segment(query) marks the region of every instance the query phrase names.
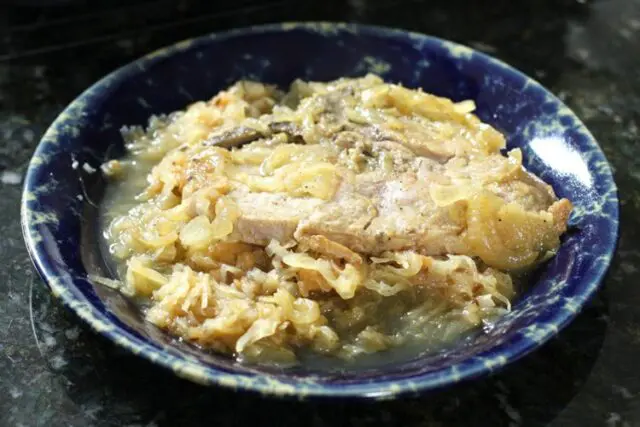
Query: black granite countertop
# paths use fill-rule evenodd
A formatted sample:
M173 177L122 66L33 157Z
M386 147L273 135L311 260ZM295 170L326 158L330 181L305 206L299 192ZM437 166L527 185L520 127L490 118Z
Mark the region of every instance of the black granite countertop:
M229 2L222 7L211 2L154 0L47 0L48 8L36 9L37 0L15 1L0 7L0 266L0 426L197 426L201 425L320 426L592 426L621 427L640 426L640 187L640 0L421 0L366 0L303 2L290 0ZM23 243L19 221L21 182L29 159L43 131L68 102L105 73L153 49L178 40L226 28L265 22L312 19L354 21L407 28L461 42L499 57L535 77L569 104L594 133L614 168L620 192L622 229L618 252L602 289L573 323L542 348L494 376L411 399L380 403L339 401L302 403L275 400L194 385L127 353L89 331L49 293L33 269Z

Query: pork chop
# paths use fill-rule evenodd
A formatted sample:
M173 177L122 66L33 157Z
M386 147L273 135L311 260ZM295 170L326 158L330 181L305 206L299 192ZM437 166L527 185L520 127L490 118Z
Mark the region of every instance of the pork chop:
M384 173L372 172L357 174L342 169L342 181L333 199L326 201L308 197L302 198L288 196L284 194L254 193L246 191L236 191L231 193L241 212L232 238L265 246L272 238L283 242L300 239L306 236L321 235L358 253L375 255L385 251L413 249L427 255L442 255L449 254L474 255L466 240L465 231L467 225L465 201L461 200L445 206L439 206L434 199L431 189L434 182L442 182L447 173L454 175L445 165L429 173L411 170L390 177ZM546 212L553 212L554 224L566 221L564 210L551 207L556 200L548 186L521 170L513 179L501 182L493 181L477 190L490 192L503 200L505 204L523 202L518 205L533 215ZM465 170L472 168L478 182L496 168L491 158L473 161ZM480 174L481 162L484 166L485 176ZM451 184L455 185L455 179L448 179Z
M274 239L283 242L319 236L358 253L373 255L386 251L413 250L431 256L451 254L478 256L491 265L492 251L502 251L504 257L514 260L527 259L557 247L559 235L564 232L571 204L565 200L558 202L552 188L523 169L521 154L517 149L504 156L501 152L505 145L504 136L469 113L473 106L466 103L457 104L442 98L365 78L341 81L329 86L310 86L300 91L306 96L290 101L291 106L260 118L262 133L244 129L214 135L205 143L230 148L239 140L262 149L257 155L264 155L282 144L298 144L285 160L246 164L245 159L240 167L246 176L253 175L258 180L287 179L273 174L273 167L286 166L288 174L296 172L295 168L313 167L314 160L333 164L339 180L333 193L323 198L310 197L299 190L295 193L271 186L251 188L246 181L235 183L229 195L236 202L240 213L230 239L263 245ZM486 208L494 213L484 227L480 213ZM250 145L234 149L232 153L252 149ZM525 231L541 227L538 233ZM515 261L508 266L521 265Z

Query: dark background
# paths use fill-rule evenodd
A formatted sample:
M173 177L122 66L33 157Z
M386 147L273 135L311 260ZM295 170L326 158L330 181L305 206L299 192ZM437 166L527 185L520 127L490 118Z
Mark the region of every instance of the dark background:
M640 426L640 209L640 0L415 0L239 1L101 0L0 0L0 426L197 426L201 425L314 426L590 426L623 427ZM568 103L595 134L614 168L620 191L622 223L620 246L603 289L571 325L540 350L491 377L411 399L381 403L339 401L312 403L273 400L190 384L123 351L89 331L50 295L32 268L22 240L19 222L20 182L40 135L66 104L102 75L152 50L178 40L228 28L261 23L293 20L341 20L401 27L454 40L490 53L532 75Z

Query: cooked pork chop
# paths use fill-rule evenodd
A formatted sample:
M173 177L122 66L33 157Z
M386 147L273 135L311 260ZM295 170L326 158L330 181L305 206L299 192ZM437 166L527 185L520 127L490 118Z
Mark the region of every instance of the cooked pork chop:
M300 198L283 195L238 191L229 193L237 202L241 212L233 237L239 240L266 246L272 238L284 242L305 236L322 235L357 252L367 254L378 254L385 251L412 249L427 255L440 255L451 254L476 255L469 246L466 233L467 221L464 199L441 207L434 201L431 189L434 182L428 175L438 173L440 183L450 170L446 164L428 174L408 171L390 178L381 173L373 172L354 174L343 170L344 176L334 197L327 202L314 198ZM557 202L550 187L520 169L511 180L484 185L481 189L495 195L504 203L516 203L531 215L551 214L549 225L556 224L559 234L564 231L570 205L565 202ZM482 159L482 163L486 166L485 175L480 174L481 165L473 163L474 179L482 181L491 170L489 161Z
M269 113L246 121L238 128L222 126L202 142L163 159L158 171L176 169L183 172L173 177L188 194L208 185L222 172L231 182L229 196L238 205L238 215L230 239L266 246L273 239L283 242L319 235L358 253L374 255L384 252L410 249L426 255L460 254L479 257L490 266L516 268L532 264L547 252L557 248L559 235L565 230L571 205L567 200L558 201L551 187L526 171L519 150L513 150L506 156L501 153L506 144L502 135L469 113L474 107L466 103L455 104L450 100L365 78L352 80L339 80L330 85L308 86L297 91L305 97L285 100L292 108L281 106Z
M520 223L542 224L543 229L527 243L507 243L508 250L502 254L515 260L506 264L519 267L522 252L542 254L557 245L557 236L563 232L571 206L567 200L558 202L552 188L521 167L521 153L517 150L504 157L500 150L505 146L503 136L466 112L468 106L455 104L426 94L418 94L389 84L383 89L361 87L362 81L351 81L326 92L316 94L297 105L298 110L306 110L315 120L288 125L311 146L323 145L336 161L340 182L333 196L327 200L281 194L277 197L259 197L249 191L232 192L241 212L233 237L243 241L264 245L274 238L280 241L298 240L305 236L321 235L356 252L379 255L383 251L412 249L427 255L461 254L480 257L492 263L484 253L500 250L495 243L486 247L470 238L467 230L473 211L468 209L473 200L479 203L492 196L491 204L496 212L506 209L496 227L482 231L499 236L498 241L516 241L523 238L508 230ZM506 206L517 206L516 211Z

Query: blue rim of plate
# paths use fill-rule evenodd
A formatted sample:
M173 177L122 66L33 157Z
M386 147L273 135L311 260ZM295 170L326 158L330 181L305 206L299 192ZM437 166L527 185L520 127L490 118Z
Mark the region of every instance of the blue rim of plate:
M611 171L604 155L591 134L576 116L559 100L534 80L501 61L462 45L427 35L393 28L355 24L324 22L290 22L241 28L185 40L146 55L114 71L97 82L69 104L48 129L37 148L31 161L26 175L21 206L21 220L25 241L34 265L55 297L74 312L95 331L122 347L156 364L172 370L177 376L205 385L216 385L268 395L295 397L301 399L307 397L363 397L383 400L433 389L481 376L495 371L533 351L554 336L576 316L582 307L596 291L607 270L617 244L619 210L616 188ZM68 283L77 280L60 269L50 255L38 228L38 224L47 219L30 213L29 202L34 200L34 192L38 184L37 170L43 163L41 156L45 159L47 146L65 126L66 120L78 114L94 94L148 65L181 51L206 44L213 40L219 41L245 34L258 34L301 30L323 34L343 31L385 37L407 37L417 43L431 43L445 48L455 57L472 56L526 80L528 86L545 93L546 97L563 109L563 117L570 120L573 131L580 134L589 148L592 161L606 165L598 171L600 187L607 189L608 196L601 207L609 218L609 238L600 248L599 260L581 293L565 299L545 322L545 328L537 331L534 338L516 334L511 341L491 348L474 357L451 365L446 368L401 380L380 380L346 384L323 383L299 378L288 380L267 375L245 376L216 369L181 353L170 352L125 330L116 328L104 313L75 294Z

